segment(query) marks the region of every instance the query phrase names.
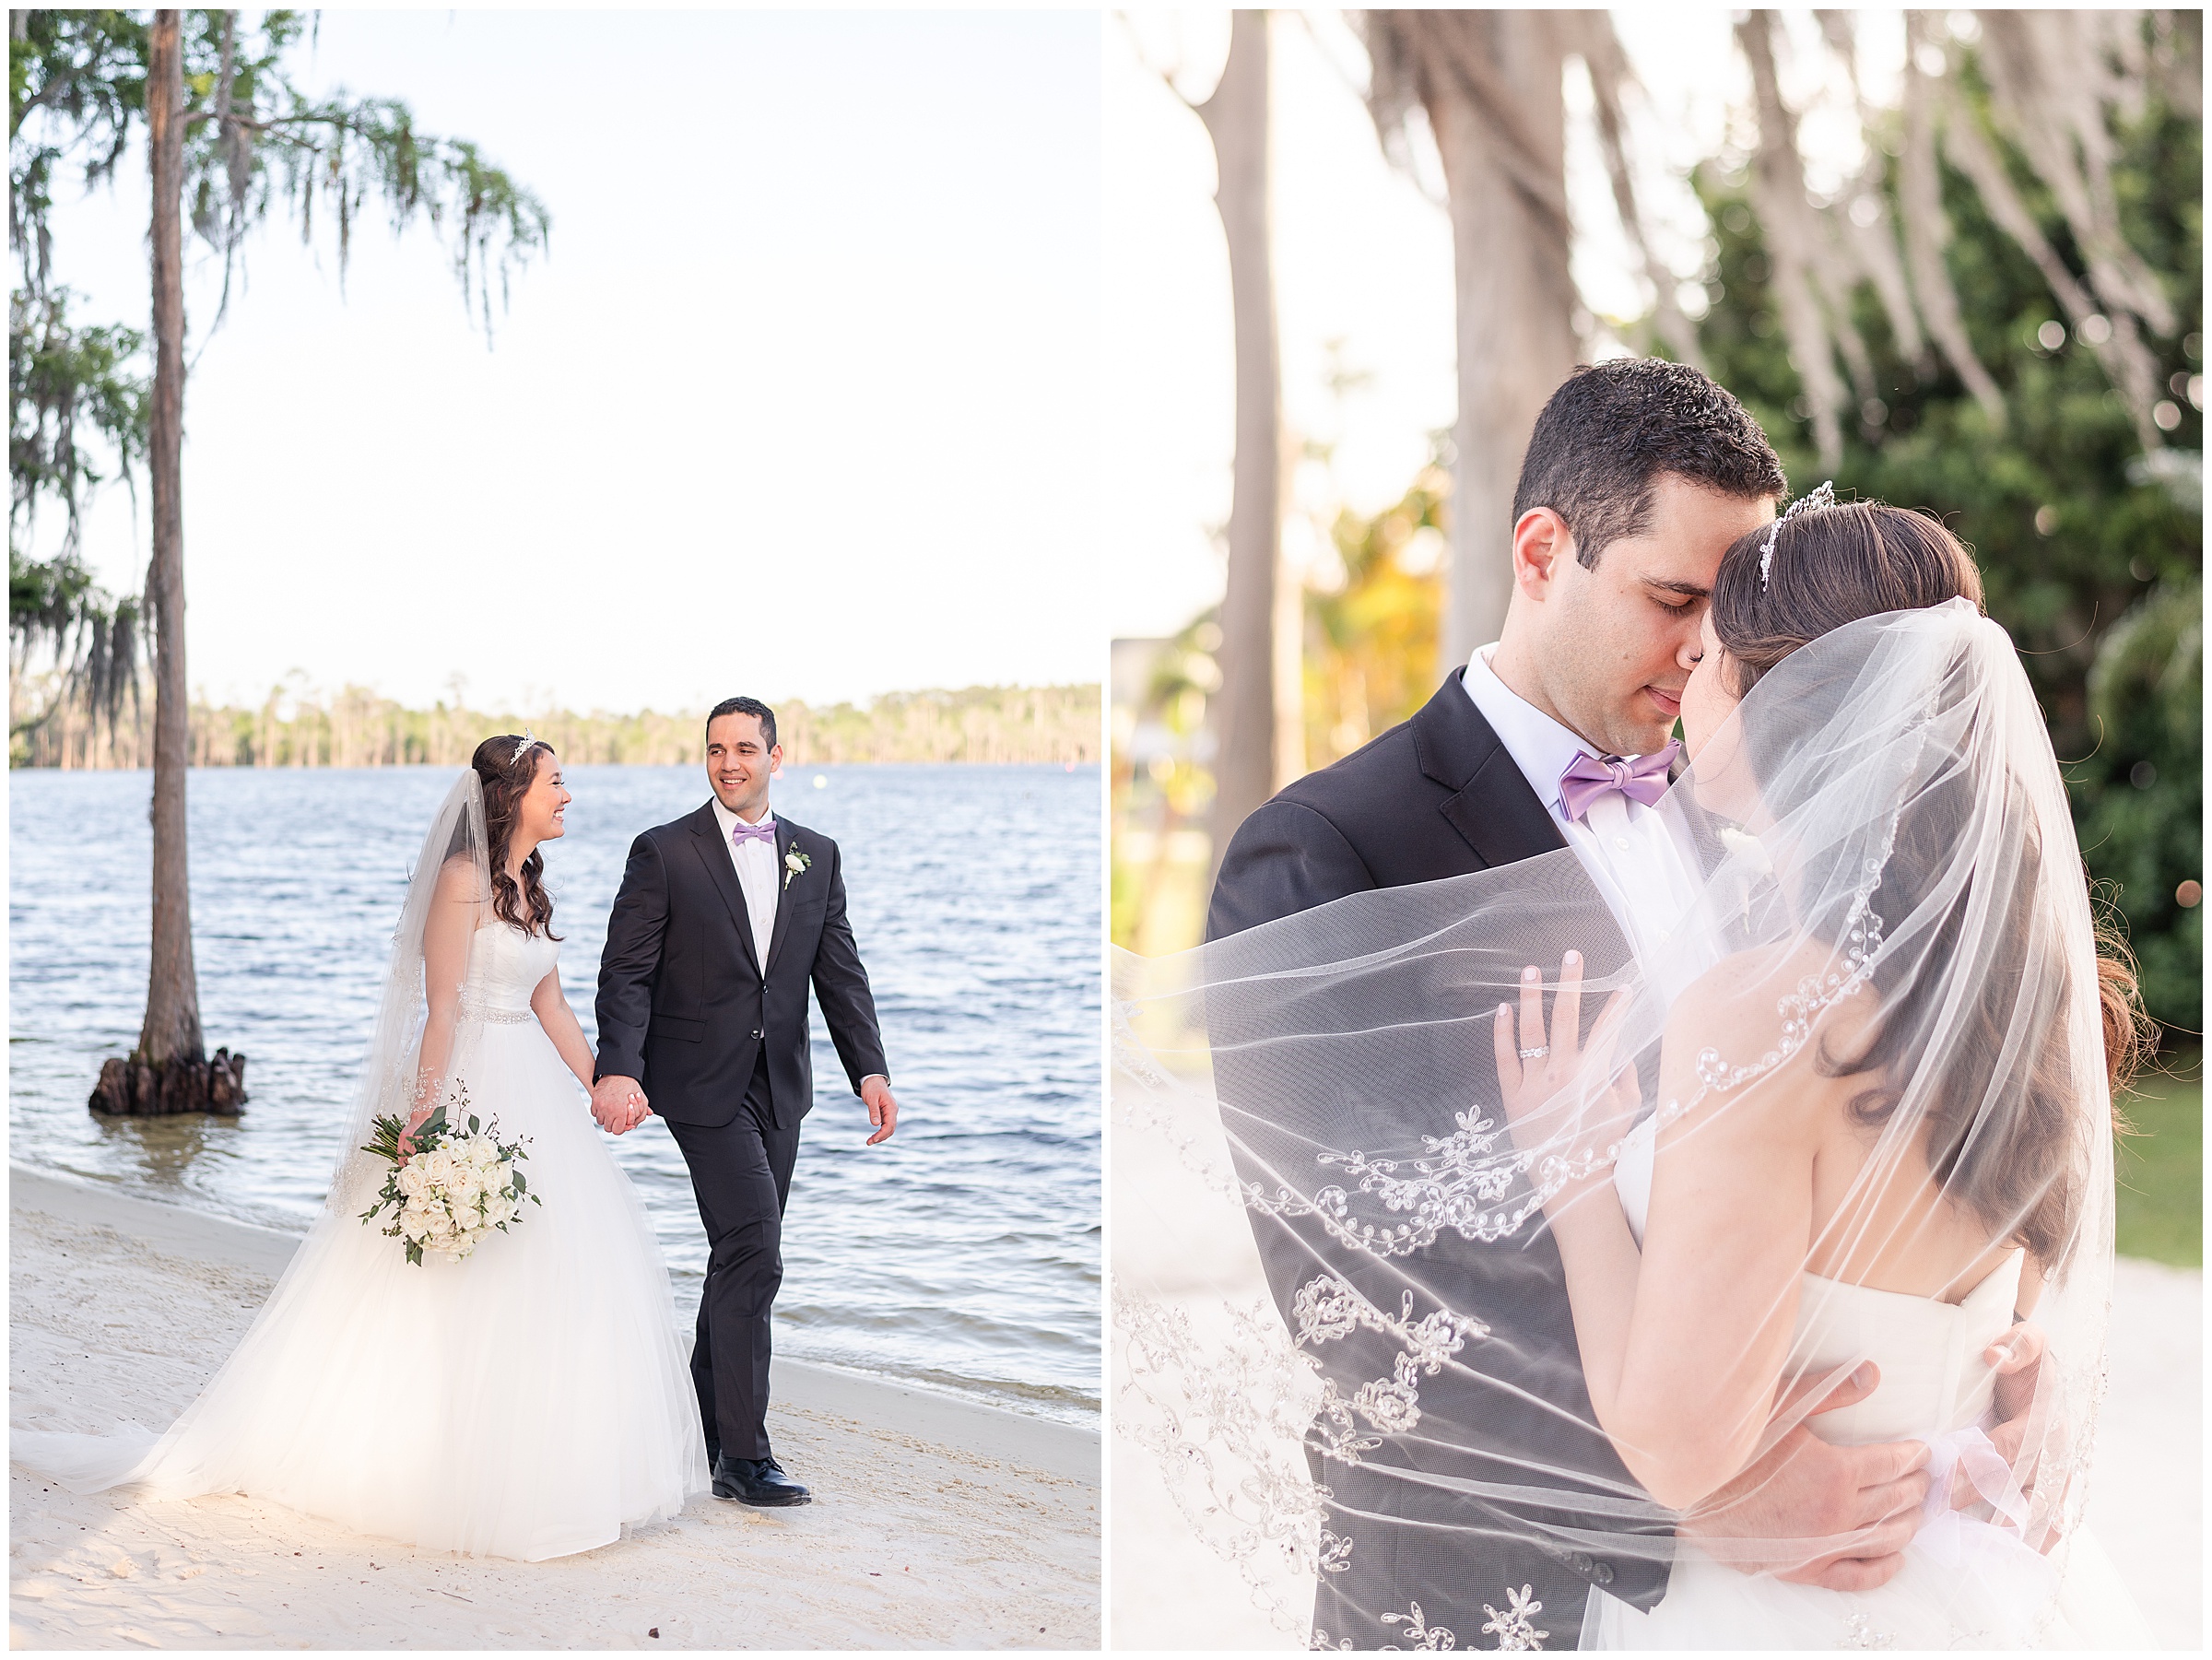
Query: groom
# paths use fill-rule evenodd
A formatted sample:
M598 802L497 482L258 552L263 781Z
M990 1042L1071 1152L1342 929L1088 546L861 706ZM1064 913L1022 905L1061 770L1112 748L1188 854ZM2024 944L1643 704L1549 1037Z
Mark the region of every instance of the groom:
M1661 360L1619 360L1580 370L1557 391L1535 423L1517 488L1511 543L1514 588L1500 640L1476 652L1412 718L1333 766L1295 782L1245 819L1226 851L1210 906L1208 936L1217 939L1358 891L1457 877L1571 846L1631 937L1669 919L1639 918L1637 898L1670 889L1668 854L1651 806L1666 784L1669 740L1721 556L1734 540L1771 521L1786 484L1774 451L1737 401L1696 370ZM1430 1430L1369 1454L1365 1467L1313 1456L1314 1477L1358 1536L1348 1560L1320 1578L1313 1623L1329 1642L1374 1649L1404 1639L1376 1615L1417 1601L1422 1620L1474 1646L1488 1615L1530 1586L1551 1647L1573 1647L1590 1585L1649 1608L1666 1592L1669 1540L1610 1560L1552 1541L1578 1526L1604 1532L1602 1494L1635 1490L1609 1444L1593 1431L1557 1249L1543 1234L1520 1250L1468 1250L1452 1266L1493 1306L1511 1309L1529 1349L1466 1357L1481 1378L1423 1389ZM1922 1442L1830 1448L1799 1427L1681 1525L1684 1537L1785 1540L1864 1530L1846 1557L1739 1564L1833 1589L1869 1589L1896 1572L1927 1486ZM1473 1506L1413 1476L1434 1463L1441 1425L1473 1426L1465 1445L1524 1450L1543 1466L1583 1472L1589 1485L1534 1510ZM1262 1247L1272 1287L1287 1313L1315 1257L1337 1254L1318 1237ZM1470 1451L1463 1475L1499 1485L1528 1479ZM1823 1411L1863 1398L1870 1384L1857 1377L1828 1397ZM1606 759L1642 757L1641 766L1607 768Z
M867 1106L873 1147L892 1136L898 1119L868 982L848 923L837 843L769 811L770 781L782 757L772 709L748 697L717 704L706 722L707 773L714 797L687 817L645 831L634 842L608 924L596 1004L600 1045L591 1109L604 1128L619 1135L657 1111L686 1159L711 1251L691 1360L715 1495L759 1506L806 1503L810 1490L782 1471L771 1448L764 1422L770 1390L771 1309L781 1281L780 1232L804 1116L813 1104L806 990L810 983L853 1088Z

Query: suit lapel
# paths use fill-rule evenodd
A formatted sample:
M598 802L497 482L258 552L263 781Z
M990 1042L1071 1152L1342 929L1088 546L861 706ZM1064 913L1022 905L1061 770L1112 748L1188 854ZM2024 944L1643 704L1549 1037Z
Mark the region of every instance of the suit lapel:
M758 973L761 972L747 912L728 849L724 843L719 821L710 802L694 815L690 825L697 839L695 845L711 881L719 892L734 922L744 953Z
M776 821L776 865L779 888L777 904L771 929L768 967L772 968L780 956L788 929L792 907L790 901L790 881L786 879L787 870L784 861L795 839L795 830L788 821L779 817Z
M1488 867L1498 867L1563 848L1567 843L1557 823L1461 684L1464 670L1454 670L1438 692L1412 719L1417 753L1424 774L1455 793L1440 806L1439 811Z

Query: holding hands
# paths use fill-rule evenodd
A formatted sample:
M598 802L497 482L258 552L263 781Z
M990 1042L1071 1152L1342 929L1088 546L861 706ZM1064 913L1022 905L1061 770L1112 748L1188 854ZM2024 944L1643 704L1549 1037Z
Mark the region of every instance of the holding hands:
M618 1075L611 1075L599 1079L591 1089L591 1112L600 1126L609 1134L619 1136L633 1128L652 1113L647 1099L637 1080Z
M619 1136L636 1127L652 1111L639 1081L616 1074L600 1078L591 1089L591 1109L594 1118L608 1134ZM899 1108L886 1077L873 1074L863 1081L860 1092L874 1131L865 1144L872 1147L888 1139L895 1132Z

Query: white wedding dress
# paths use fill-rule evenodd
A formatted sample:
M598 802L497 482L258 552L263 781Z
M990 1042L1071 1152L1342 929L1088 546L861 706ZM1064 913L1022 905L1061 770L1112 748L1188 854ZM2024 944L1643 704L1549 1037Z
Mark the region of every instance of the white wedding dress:
M1947 1472L1990 1426L1994 1375L1980 1356L2009 1328L2023 1257L2017 1252L1954 1305L1804 1275L1788 1375L1813 1375L1867 1358L1879 1368L1879 1385L1867 1400L1807 1419L1807 1430L1833 1444L1864 1445L1918 1438L1931 1442L1933 1482L1928 1513L1897 1575L1875 1591L1852 1595L1739 1572L1678 1539L1666 1596L1648 1613L1594 1590L1581 1644L1586 1648L1694 1649L1847 1648L2147 1649L2158 1646L2102 1549L2086 1529L2076 1532L2045 1558L1998 1525L1948 1510L1936 1496L1948 1492ZM1633 1236L1642 1242L1652 1186L1655 1120L1649 1118L1625 1139L1613 1180Z
M526 1137L528 1191L540 1196L505 1233L489 1232L467 1260L407 1263L402 1242L360 1219L389 1166L359 1153L342 1170L324 1211L237 1349L185 1413L158 1440L135 1425L106 1436L14 1430L10 1457L81 1492L134 1482L159 1498L241 1491L359 1531L436 1549L538 1561L613 1543L626 1526L671 1517L708 1484L700 1424L665 1265L642 1207L589 1114L582 1094L529 1007L532 991L556 968L557 944L496 921L474 933L461 1014L475 1035L453 1081L466 1088L469 1112L497 1122L502 1141Z

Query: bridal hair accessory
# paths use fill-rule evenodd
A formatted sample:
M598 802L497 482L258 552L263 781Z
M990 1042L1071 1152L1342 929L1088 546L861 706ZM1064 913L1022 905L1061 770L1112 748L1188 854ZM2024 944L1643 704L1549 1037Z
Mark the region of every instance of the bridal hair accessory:
M1831 479L1793 502L1773 524L1761 547L1759 566L1761 593L1766 592L1776 542L1781 527L1802 510L1817 507L1828 507L1837 505Z
M529 729L525 728L525 732L518 738L510 761L511 766L518 762L523 756L536 741Z

